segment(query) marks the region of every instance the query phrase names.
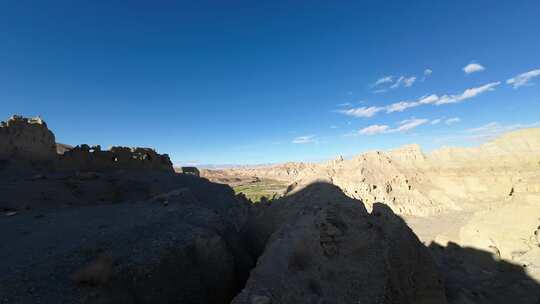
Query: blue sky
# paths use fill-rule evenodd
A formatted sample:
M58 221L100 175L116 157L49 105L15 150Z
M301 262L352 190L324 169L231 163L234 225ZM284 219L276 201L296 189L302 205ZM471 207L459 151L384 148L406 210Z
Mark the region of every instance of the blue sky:
M390 148L409 143L419 143L428 150L444 145L475 145L502 132L540 124L540 1L271 1L189 1L0 1L0 116L5 119L13 114L41 115L54 131L59 142L154 147L178 163L221 164L246 164L291 161L317 161L341 155L350 156L366 150Z

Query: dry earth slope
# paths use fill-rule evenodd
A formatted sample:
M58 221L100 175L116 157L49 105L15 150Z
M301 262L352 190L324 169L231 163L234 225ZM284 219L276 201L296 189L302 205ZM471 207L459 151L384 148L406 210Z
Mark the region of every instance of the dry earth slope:
M228 169L230 176L250 176L280 180L290 183L289 194L297 192L315 181L326 181L339 187L349 197L363 201L369 211L375 203L381 202L390 207L396 214L401 214L419 237L427 244L433 241L445 246L451 244L490 252L494 257L523 267L528 275L540 282L540 128L514 131L474 148L442 148L429 153L423 153L418 145L409 145L390 151L376 151L364 153L347 160L341 158L323 163L288 163L264 167Z
M457 210L481 210L493 204L517 197L525 201L537 200L540 196L540 129L525 129L506 134L499 138L475 148L444 148L425 154L418 145L409 145L390 151L374 151L361 154L349 160L341 158L323 163L289 163L263 167L230 169L226 171L232 176L253 176L281 180L291 183L290 191L294 191L317 180L329 182L338 186L350 197L362 200L369 207L376 202L384 202L398 214L419 215L432 215Z

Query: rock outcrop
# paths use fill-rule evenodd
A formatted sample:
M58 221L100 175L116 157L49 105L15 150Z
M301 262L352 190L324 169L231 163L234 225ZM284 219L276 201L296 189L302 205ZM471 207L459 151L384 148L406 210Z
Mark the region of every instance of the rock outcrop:
M49 130L46 123L40 118L25 118L21 116L13 116L5 122L0 122L0 161L4 161L43 162L54 162L53 169L64 169L90 171L139 169L140 170L157 170L173 172L173 167L168 155L164 154L158 154L155 150L148 148L113 147L108 150L101 150L100 146L89 146L85 144L74 147L63 144L56 144L53 132Z
M426 249L402 220L387 207L377 203L370 215L362 203L346 196L335 186L325 183L315 183L290 196L275 200L261 208L260 214L252 219L248 227L251 237L248 242L254 246L251 250L261 250L262 254L250 276L245 288L232 303L236 304L269 303L446 303L443 286L431 257Z
M96 171L116 169L128 170L132 169L147 170L157 170L173 172L173 167L168 155L164 154L158 154L154 149L147 148L112 147L108 150L101 150L101 146L89 146L83 144L64 152L59 158L59 168L65 168L92 171Z
M56 157L56 149L55 136L48 128L45 122L40 117L32 118L24 118L20 116L13 116L5 122L0 122L0 160L16 160L43 161L54 160Z
M489 210L476 212L459 231L459 236L457 240L463 246L480 249L488 252L492 252L497 258L512 262L523 266L526 273L531 277L540 282L540 244L538 241L538 231L540 228L540 198L535 202L512 202L498 206Z
M253 261L240 242L240 228L247 219L250 206L247 202L235 197L231 189L224 185L214 184L196 177L180 175L174 181L179 190L167 196L167 201L120 202L115 204L57 209L40 209L20 212L14 216L0 218L0 303L228 303L242 287Z
M442 148L429 153L423 153L418 145L410 145L390 151L376 151L364 153L348 160L337 159L324 163L289 163L272 166L223 170L221 175L279 179L289 183L288 194L293 196L315 181L325 181L340 187L348 197L363 200L368 210L374 209L378 202L383 203L398 214L404 215L407 221L425 244L435 241L440 244L430 246L446 278L449 303L509 303L515 297L517 303L537 303L540 299L540 244L540 129L524 129L505 134L494 140L474 148Z
M36 208L77 206L113 203L123 201L138 201L147 199L159 193L173 190L177 179L168 155L158 153L152 149L142 148L113 147L109 150L103 150L98 146L81 145L74 148L63 144L56 145L54 135L47 127L46 123L39 118L25 118L14 116L0 126L0 178L3 182L0 186L0 210L17 211Z
M540 194L540 143L540 129L527 129L508 133L495 140L474 148L443 148L427 154L423 153L418 145L410 145L387 152L377 151L364 153L347 160L338 159L323 163L287 163L273 166L231 169L226 170L230 176L250 176L275 179L291 183L290 190L293 192L317 180L329 182L340 187L349 197L362 200L368 209L376 202L383 202L398 214L423 216L439 214L451 211L485 209L495 202L505 201L509 195L523 197Z
M485 250L459 245L450 241L445 247L433 242L429 247L443 276L448 304L505 304L509 303L530 304L540 303L540 283L526 273L528 267L501 259L493 250Z
M56 145L54 137L42 120L15 117L2 124L0 145L0 303L230 303L240 304L303 303L450 303L539 303L539 291L540 224L537 217L540 205L539 168L540 130L526 130L510 134L477 148L440 150L426 155L415 144L387 152L368 152L349 160L340 158L321 164L292 163L275 166L220 171L219 181L239 182L230 172L258 181L259 177L290 181L286 196L253 205L226 185L216 184L198 176L192 167L187 175L174 173L170 158L151 149L116 147L104 152L100 147ZM430 252L396 213L419 215L453 215L445 221L454 224L456 217L462 224L443 246L433 243ZM455 239L469 247L461 247L451 242ZM429 217L416 217L426 222Z

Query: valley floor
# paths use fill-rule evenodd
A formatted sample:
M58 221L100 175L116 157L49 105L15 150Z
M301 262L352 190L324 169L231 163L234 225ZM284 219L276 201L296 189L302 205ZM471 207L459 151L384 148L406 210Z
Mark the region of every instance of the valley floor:
M423 217L408 215L402 216L408 225L425 245L428 245L433 242L452 241L457 242L459 239L459 233L461 228L465 226L472 216L473 212L461 211L463 212L451 212L446 214Z

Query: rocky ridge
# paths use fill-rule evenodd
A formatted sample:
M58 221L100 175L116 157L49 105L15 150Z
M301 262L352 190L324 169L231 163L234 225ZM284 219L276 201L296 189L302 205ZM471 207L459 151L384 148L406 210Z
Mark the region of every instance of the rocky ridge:
M62 155L56 155L54 140L39 140L32 141L32 153L5 154L0 172L0 239L0 303L230 303L341 303L436 303L445 303L444 287L429 252L398 217L384 207L369 214L362 203L347 197L336 186L320 183L300 190L288 197L254 206L226 185L213 183L196 175L175 173L168 158L150 149L113 148L107 151L85 145L76 147L62 146ZM21 134L30 134L36 121L16 118ZM44 121L37 123L41 135L50 134ZM23 147L16 140L26 141L28 136L15 136L14 146ZM55 157L42 157L44 151L54 151Z
M495 140L474 148L444 148L425 154L418 145L410 145L390 151L376 151L364 153L347 160L341 158L323 163L289 163L263 167L230 169L224 170L232 176L250 176L287 181L291 184L290 191L294 191L317 180L329 182L338 186L350 197L361 200L369 207L376 202L383 202L399 214L424 216L459 210L480 210L493 203L519 197L525 200L537 200L540 196L540 176L540 129L525 129L506 134Z
M25 159L38 160L42 161L55 159L56 155L56 147L55 136L47 127L46 123L40 117L32 118L26 118L16 115L11 117L5 122L0 122L0 159L14 159L12 160Z
M55 138L42 120L19 118L10 120L10 143L19 148L3 147L0 171L0 237L5 241L0 244L0 303L233 303L237 304L308 303L532 303L540 302L540 230L537 179L537 134L535 130L512 133L484 146L456 151L448 148L426 155L415 144L387 152L370 152L348 160L338 159L322 164L287 164L273 173L272 178L295 178L289 187L287 196L253 205L226 185L213 183L195 174L175 174L167 156L145 148L114 148L104 152L98 146L50 147ZM428 231L437 230L428 249L421 242L430 243L414 220L427 222ZM409 200L383 201L390 195L407 195ZM403 219L397 212L430 216ZM445 232L445 221L460 224ZM445 205L436 194L438 190L447 196L440 196L452 204ZM367 194L365 203L353 197ZM444 166L436 163L444 159Z
M294 194L315 181L325 181L340 187L347 196L363 201L369 211L380 202L391 208L394 212L403 216L425 244L429 244L440 268L444 269L448 299L456 303L507 303L516 297L517 290L524 290L517 303L535 303L540 296L535 290L540 279L540 165L540 129L524 129L505 134L494 140L474 148L442 148L429 153L423 153L418 145L409 145L389 151L374 151L361 154L348 160L342 158L318 164L300 163L289 163L266 167L229 169L229 175L248 176L279 179L289 182L289 195Z
M338 187L325 183L313 183L295 194L273 201L248 223L250 237L249 242L264 250L250 276L245 288L232 303L236 304L247 303L302 303L446 303L442 281L429 253L403 221L383 204L376 204L370 215L361 202L347 197Z

